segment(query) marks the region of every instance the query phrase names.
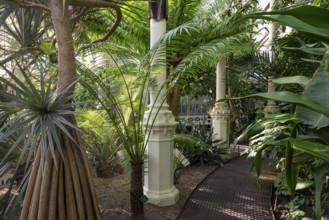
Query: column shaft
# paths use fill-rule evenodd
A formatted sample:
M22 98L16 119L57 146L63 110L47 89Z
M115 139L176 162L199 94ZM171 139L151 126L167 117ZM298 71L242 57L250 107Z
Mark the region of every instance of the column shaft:
M221 141L226 143L225 146L228 147L229 145L229 111L226 102L220 102L215 104L214 108L211 110L210 114L212 118L213 131L215 135L214 139L217 140L221 140ZM222 57L219 61L216 67L216 99L217 101L225 98L226 96L226 76L225 72L226 64L226 58Z
M149 110L145 112L143 121L145 134L148 136L147 143L147 156L146 167L144 177L144 193L147 197L149 203L160 206L168 206L173 205L178 201L179 193L174 184L173 161L173 135L177 124L172 113L168 109L168 105L164 102L166 91L165 85L166 79L166 65L164 64L158 65L157 60L165 60L166 56L165 52L165 48L160 48L156 53L151 62L152 67L151 68L152 75L156 73L155 81L156 81L155 85L150 88L150 99ZM157 20L155 19L151 19L151 47L155 44L166 31L166 19Z

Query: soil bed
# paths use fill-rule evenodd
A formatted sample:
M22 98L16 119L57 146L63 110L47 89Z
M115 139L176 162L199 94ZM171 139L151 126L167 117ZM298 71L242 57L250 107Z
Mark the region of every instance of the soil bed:
M130 175L122 174L122 175L106 178L101 178L95 177L94 180L97 193L104 220L113 220L130 219L130 199L129 195L130 183ZM182 170L181 173L178 184L176 186L180 193L179 200L175 205L167 207L160 207L150 204L146 204L144 208L145 210L145 220L175 220L183 207L186 200L195 187L211 172L219 166L209 165L204 166L198 165L193 165ZM7 185L2 185L0 188L0 198L7 191ZM12 219L13 220L19 219L21 209L18 209ZM10 178L12 174L8 173L3 179Z
M293 199L293 197L287 195L277 194L276 195L276 190L277 189L273 188L272 201L272 207L273 213L275 217L275 220L290 219L300 219L307 220L316 219L315 213L313 209L312 204L299 204L296 207L296 210L289 209L289 204ZM301 195L306 197L312 200L313 196L309 191L305 190L303 191L299 191L299 195L301 196ZM324 216L322 216L326 219L329 219L329 209L326 205L322 207ZM298 216L293 217L293 211L295 211L298 210L302 211L305 215L300 216L296 217Z
M129 175L124 174L119 176L108 178L95 178L94 181L100 204L103 214L104 220L108 220L113 219L117 220L124 219L130 219L130 201L129 197L130 179ZM211 165L204 166L198 165L194 165L181 171L179 182L176 186L180 193L179 200L175 205L167 207L160 207L150 204L145 204L145 220L175 220L183 207L186 200L195 187L211 172L219 166Z

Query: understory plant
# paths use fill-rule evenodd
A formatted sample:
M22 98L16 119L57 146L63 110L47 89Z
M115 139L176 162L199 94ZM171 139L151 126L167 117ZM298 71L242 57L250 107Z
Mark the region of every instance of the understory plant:
M122 173L122 168L117 154L121 147L115 129L106 117L104 110L82 110L79 115L78 120L79 128L83 131L82 136L86 144L86 150L88 155L96 169L96 175L99 177L110 177L116 174Z
M180 120L174 136L175 147L181 151L185 157L189 160L191 164L197 163L206 164L219 164L222 160L222 156L228 154L228 149L222 146L220 146L224 144L219 140L215 140L213 130L204 124L192 125L191 128L189 123L188 130L187 125L183 120Z

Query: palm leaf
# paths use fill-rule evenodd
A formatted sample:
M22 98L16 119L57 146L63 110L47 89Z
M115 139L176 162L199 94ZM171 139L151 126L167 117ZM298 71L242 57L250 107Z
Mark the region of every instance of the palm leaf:
M112 86L107 84L90 69L89 69L81 65L79 67L79 71L82 75L81 83L106 111L108 116L118 135L127 153L132 160L143 160L145 152L146 144L144 133L143 133L141 121L144 108L144 95L137 95L138 91L144 91L148 83L148 75L140 77L140 86L136 87L137 90L131 88L127 75L123 73L123 70L119 68L119 76L123 85L122 86L123 91L126 95L126 100L120 100L120 97L115 90L113 90ZM148 128L146 124L146 132L149 132ZM96 90L92 84L96 85L97 89ZM116 63L117 67L120 67L119 63ZM140 101L136 102L135 97ZM138 82L139 76L136 81Z

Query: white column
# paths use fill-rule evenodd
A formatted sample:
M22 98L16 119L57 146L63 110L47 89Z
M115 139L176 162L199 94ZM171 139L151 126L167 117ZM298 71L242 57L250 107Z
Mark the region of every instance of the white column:
M270 22L269 25L269 35L268 39L267 50L269 54L270 61L273 62L275 59L275 53L273 51L273 42L275 27L273 22ZM270 3L270 9L272 12L273 8L274 0L271 0Z
M270 62L272 62L276 59L275 54L273 50L273 41L275 28L273 22L272 22L270 23L269 24L269 36L267 48L270 58ZM280 112L280 108L277 106L275 101L273 100L268 99L266 107L264 109L264 114L266 115ZM268 76L268 92L274 92L276 89L275 83L272 81L274 77L272 76ZM270 9L273 10L273 8L274 0L271 0L270 3Z
M166 97L165 96L166 89L162 88L166 80L166 66L155 65L155 67L150 70L157 74L156 79L156 85L150 89L150 99L149 110L145 112L143 121L144 125L144 130L147 136L148 134L147 149L147 156L146 167L144 177L144 193L148 199L148 202L158 206L168 206L173 205L179 200L179 192L174 185L173 160L173 136L177 123L174 118L166 103L162 105L161 104ZM166 31L166 19L156 20L151 18L151 48ZM156 56L157 59L166 57L165 51L161 51Z
M220 102L215 104L214 108L208 113L211 115L212 119L213 132L216 134L214 138L216 140L221 140L222 142L226 142L225 146L229 147L229 110L227 105L226 102ZM225 72L226 62L226 58L222 57L218 63L216 69L216 101L219 100L224 99L226 96L226 76Z
M266 115L280 112L280 108L279 108L274 100L272 100L268 99L266 107L264 109L264 114ZM272 76L268 76L268 92L274 92L276 89L275 83L273 82L273 78Z

